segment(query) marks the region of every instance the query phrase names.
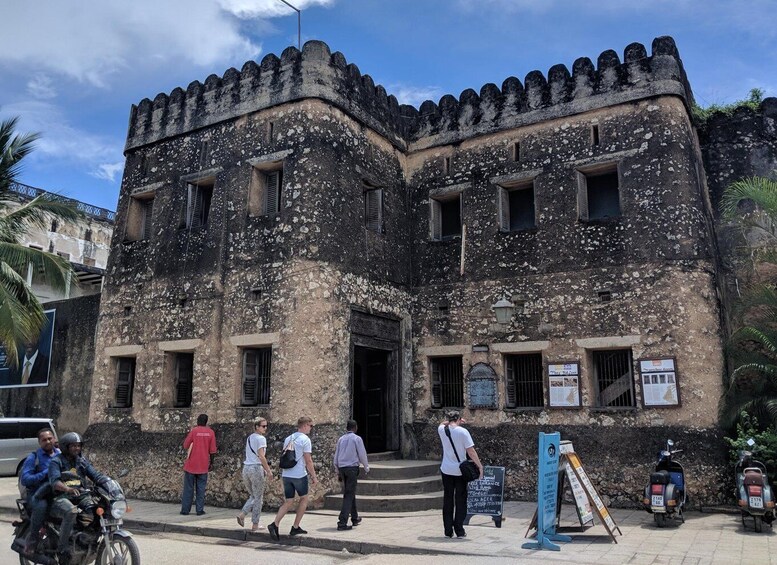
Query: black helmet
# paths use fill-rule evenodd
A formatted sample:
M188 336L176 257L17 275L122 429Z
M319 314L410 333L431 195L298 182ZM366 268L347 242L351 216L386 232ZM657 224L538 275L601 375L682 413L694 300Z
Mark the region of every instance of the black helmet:
M70 432L63 435L59 440L60 449L65 452L67 452L68 446L76 443L83 444L83 440L80 434L74 432Z

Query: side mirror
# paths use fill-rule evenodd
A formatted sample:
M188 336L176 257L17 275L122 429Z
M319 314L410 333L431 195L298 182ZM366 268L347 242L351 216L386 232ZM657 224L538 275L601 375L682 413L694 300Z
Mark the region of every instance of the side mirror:
M749 438L746 443L747 443L748 446L752 448L753 447L754 447L756 443L753 439L754 438Z

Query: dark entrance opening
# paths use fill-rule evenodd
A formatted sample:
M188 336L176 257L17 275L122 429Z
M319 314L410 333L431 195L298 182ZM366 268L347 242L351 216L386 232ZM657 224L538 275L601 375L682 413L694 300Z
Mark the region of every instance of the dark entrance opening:
M367 452L381 452L389 449L388 441L389 429L389 381L388 376L391 351L358 346L354 346L353 369L353 415L359 426L358 434L363 438Z

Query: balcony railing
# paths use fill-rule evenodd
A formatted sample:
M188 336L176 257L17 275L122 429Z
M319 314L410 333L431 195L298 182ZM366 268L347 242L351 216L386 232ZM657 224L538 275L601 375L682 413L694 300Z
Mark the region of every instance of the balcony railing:
M66 202L73 204L76 208L87 216L96 219L112 222L115 220L115 212L107 209L95 206L73 199L54 194L55 193L49 193ZM23 200L31 200L43 194L47 194L47 191L17 182L14 182L9 185L9 190L18 195Z

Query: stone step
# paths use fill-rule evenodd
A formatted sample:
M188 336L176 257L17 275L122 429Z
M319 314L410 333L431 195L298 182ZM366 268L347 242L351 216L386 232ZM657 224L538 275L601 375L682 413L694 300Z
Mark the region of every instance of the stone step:
M368 459L370 463L380 461L397 460L401 458L401 455L399 451L386 451L384 452L368 453Z
M357 493L357 507L360 512L413 512L427 510L442 509L443 499L443 492L434 492L410 495L385 496L377 495L361 495ZM338 510L342 507L342 494L325 496L325 509Z
M391 461L381 461L370 465L369 480L396 480L418 478L439 475L439 467L440 463L436 461L395 460Z
M385 496L409 494L418 494L439 491L443 489L440 475L394 480L372 480L372 472L366 475L362 475L358 481L357 490L357 496L362 495L380 495Z

